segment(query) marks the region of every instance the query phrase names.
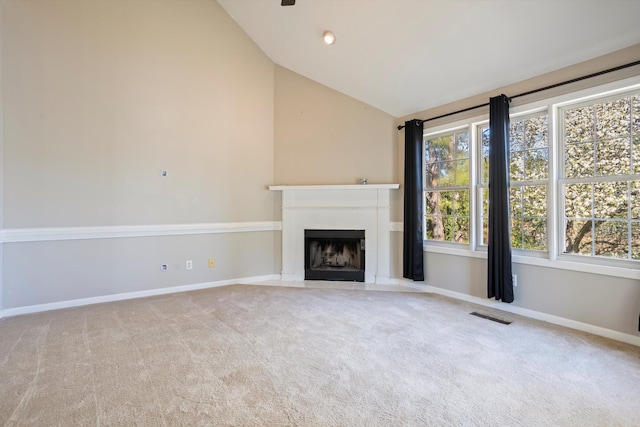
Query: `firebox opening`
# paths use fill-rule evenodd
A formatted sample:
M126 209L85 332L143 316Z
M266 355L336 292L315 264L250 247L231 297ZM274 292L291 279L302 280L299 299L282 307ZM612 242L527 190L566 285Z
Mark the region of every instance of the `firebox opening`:
M364 283L365 239L364 230L305 230L305 280L359 281Z

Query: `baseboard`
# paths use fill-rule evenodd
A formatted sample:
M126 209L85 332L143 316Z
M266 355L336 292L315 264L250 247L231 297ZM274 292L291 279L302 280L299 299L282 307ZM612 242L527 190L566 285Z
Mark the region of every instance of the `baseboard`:
M243 283L249 284L269 280L277 280L281 277L278 275L266 275L262 276L257 276L194 284L140 291L131 292L87 298L64 301L35 305L0 310L0 318L41 312L60 309L76 307L102 303L155 296L210 288Z
M503 311L512 313L558 325L622 342L640 347L640 337L601 327L565 318L492 300L477 297L462 293L404 279L395 279L395 283L427 292L438 294Z

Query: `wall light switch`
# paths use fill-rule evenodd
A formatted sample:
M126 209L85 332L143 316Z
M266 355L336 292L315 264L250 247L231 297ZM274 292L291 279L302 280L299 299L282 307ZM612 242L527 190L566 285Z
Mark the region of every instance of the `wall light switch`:
M214 268L216 264L215 262L215 258L209 258L208 263L209 268Z

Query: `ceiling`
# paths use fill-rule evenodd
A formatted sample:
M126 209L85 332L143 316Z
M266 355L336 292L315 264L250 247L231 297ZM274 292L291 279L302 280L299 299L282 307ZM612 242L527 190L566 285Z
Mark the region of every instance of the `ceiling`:
M630 46L640 42L640 0L297 0L296 5L282 7L279 0L217 0L228 13L275 63L379 109L395 117L400 117L491 90ZM321 37L324 30L331 30L336 36L335 45L324 45Z

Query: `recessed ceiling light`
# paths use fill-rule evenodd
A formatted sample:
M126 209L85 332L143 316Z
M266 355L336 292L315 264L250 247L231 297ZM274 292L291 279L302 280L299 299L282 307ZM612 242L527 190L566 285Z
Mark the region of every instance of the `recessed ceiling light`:
M323 35L323 39L324 43L328 45L332 45L335 41L335 35L330 31L324 31Z

